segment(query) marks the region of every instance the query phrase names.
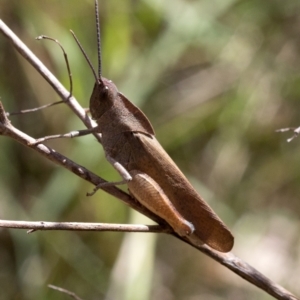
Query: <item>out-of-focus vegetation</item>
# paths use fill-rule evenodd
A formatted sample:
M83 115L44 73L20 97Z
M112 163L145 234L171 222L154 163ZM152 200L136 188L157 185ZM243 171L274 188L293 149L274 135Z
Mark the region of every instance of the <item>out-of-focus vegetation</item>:
M113 80L122 92L145 112L154 126L158 139L198 190L236 235L234 252L276 282L299 295L300 261L300 138L286 144L287 134L274 133L277 128L300 125L300 2L296 0L277 1L233 0L170 1L162 0L99 0L102 36L103 75ZM197 251L167 235L143 234L49 232L37 232L29 235L19 230L0 230L0 299L64 299L68 297L46 287L49 283L71 290L86 300L97 299L271 299L271 297ZM101 191L91 198L84 196L92 187L69 172L48 162L32 151L6 138L0 138L0 219L126 223L131 222L150 223ZM0 0L0 16L6 23L53 72L68 87L68 78L62 54L57 45L48 41L35 41L35 37L43 33L57 39L64 45L68 54L73 76L75 97L87 108L94 78L68 30L75 32L95 65L97 60L93 5L93 0L72 1L68 0ZM24 59L18 55L4 37L0 35L0 96L8 112L43 105L60 99L50 87ZM15 126L36 137L84 128L64 104L41 112L10 118ZM57 140L49 142L52 147L109 180L118 179L117 174L104 159L102 150L93 137L84 137L72 140Z

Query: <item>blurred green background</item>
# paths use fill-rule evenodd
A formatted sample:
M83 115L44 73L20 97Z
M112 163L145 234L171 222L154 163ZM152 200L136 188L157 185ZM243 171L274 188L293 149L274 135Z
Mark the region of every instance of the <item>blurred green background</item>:
M236 237L233 252L273 280L300 296L299 280L300 276L300 138L288 144L285 140L292 135L275 133L278 128L300 125L300 2L296 0L216 0L212 1L164 0L99 0L102 38L103 75L113 80L121 91L147 114L155 129L158 139L195 187L231 229ZM167 300L188 299L272 299L269 295L253 286L196 250L167 235L106 233L38 232L28 235L25 230L13 230L1 229L0 237L0 300L15 299L68 299L66 295L49 289L46 284L53 284L71 290L86 300L97 299L163 299ZM151 224L149 220L127 208L117 200L100 191L91 198L85 196L92 186L13 141L3 137L0 141L0 218L16 220L73 221ZM49 0L0 0L0 16L8 25L68 88L68 79L63 56L57 45L48 41L36 41L34 37L43 34L56 38L64 45L69 57L74 83L74 95L83 106L87 107L95 79L68 30L74 31L95 65L97 60L93 1ZM0 96L8 112L39 106L59 99L52 89L30 65L17 53L6 39L0 35ZM83 129L83 125L66 106L61 105L40 112L10 118L16 127L35 137ZM118 179L118 175L104 159L102 149L92 136L70 140L57 140L49 142L50 146L108 180Z

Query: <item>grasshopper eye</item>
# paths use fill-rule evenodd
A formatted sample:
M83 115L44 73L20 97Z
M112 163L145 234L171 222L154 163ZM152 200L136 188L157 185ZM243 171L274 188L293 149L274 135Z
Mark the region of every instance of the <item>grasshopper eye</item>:
M105 85L101 91L103 97L107 97L109 93L109 89L108 86Z
M105 82L100 88L99 98L100 102L114 103L115 100L117 99L118 93L117 89L114 88L114 85L110 85Z
M99 81L98 80L101 90L101 96L104 98L109 98L113 101L118 95L118 90L115 85L112 81L102 77Z

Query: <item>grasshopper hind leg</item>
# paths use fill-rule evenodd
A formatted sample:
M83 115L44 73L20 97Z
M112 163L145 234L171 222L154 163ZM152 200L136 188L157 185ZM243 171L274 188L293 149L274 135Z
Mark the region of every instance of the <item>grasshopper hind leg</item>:
M188 236L192 234L195 229L193 224L189 222L180 215L171 202L158 183L145 173L135 170L129 172L133 178L128 183L129 190L136 199L143 205L156 214L162 218L172 227L175 232L181 236Z

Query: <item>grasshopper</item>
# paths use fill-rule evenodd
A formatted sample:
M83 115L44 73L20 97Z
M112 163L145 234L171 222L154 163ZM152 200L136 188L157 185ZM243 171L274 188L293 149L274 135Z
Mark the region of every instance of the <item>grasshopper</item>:
M94 194L97 190L105 185L127 184L130 194L144 206L167 222L178 235L195 239L221 252L227 252L232 249L234 241L233 235L228 228L196 191L157 140L152 125L143 112L126 98L117 88L113 82L103 77L101 73L101 54L99 16L97 0L95 0L98 48L98 77L75 35L71 32L92 69L96 80L90 100L89 108L92 118L97 122L97 126L78 135L96 132L101 134L101 142L107 159L119 173L123 179L118 182L111 182L98 185L90 195Z
M218 251L227 252L233 248L233 236L227 227L195 190L157 140L152 126L150 122L142 111L133 104L120 92L112 81L102 77L100 70L99 75L94 85L89 107L92 118L97 122L96 132L101 133L103 146L107 160L111 163L124 179L118 184L127 183L129 191L140 203L162 218L181 236L194 235L202 241ZM97 1L95 1L96 11L98 38L100 30L99 26ZM100 39L97 45L100 52Z

